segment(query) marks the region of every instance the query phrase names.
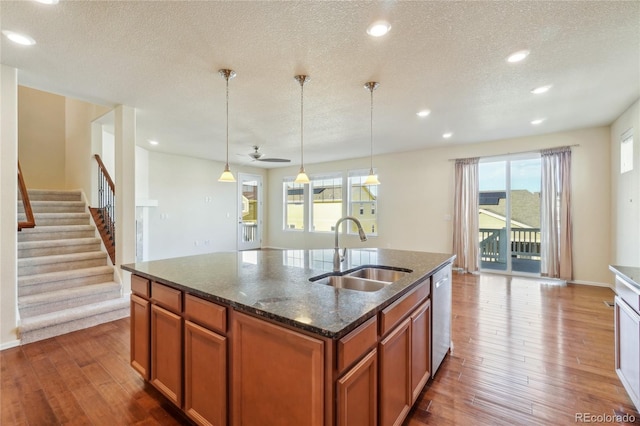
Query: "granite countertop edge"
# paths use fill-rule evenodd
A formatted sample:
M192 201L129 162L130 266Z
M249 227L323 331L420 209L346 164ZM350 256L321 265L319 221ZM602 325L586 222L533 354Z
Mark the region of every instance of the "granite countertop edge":
M299 329L330 339L340 339L374 316L430 277L448 263L453 261L456 255L444 255L443 260L432 268L420 270L418 275L411 278L411 283L400 287L395 292L378 303L338 330L333 330L317 325L304 323L268 310L238 301L234 298L224 297L213 292L203 291L159 274L154 274L140 269L137 264L129 264L121 265L122 269L158 283L163 284L209 301L231 307L238 311L264 318ZM356 269L373 265L359 265ZM442 257L442 253L423 253L428 254L436 254ZM337 292L345 290L330 289ZM310 282L309 285L319 285Z

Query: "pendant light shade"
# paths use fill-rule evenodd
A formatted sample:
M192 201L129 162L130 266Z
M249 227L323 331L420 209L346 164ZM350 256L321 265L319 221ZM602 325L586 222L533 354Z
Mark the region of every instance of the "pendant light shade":
M229 80L236 76L236 72L232 70L228 69L220 69L219 73L226 81L226 162L225 167L223 172L218 180L220 182L236 182L236 181L229 167L229 101Z
M301 88L301 166L298 175L293 183L306 184L310 183L309 179L305 171L304 166L304 155L303 140L304 118L303 120L304 104L303 102L304 98L304 85L310 78L306 75L297 75L293 78L300 84Z
M368 82L364 84L364 88L370 91L371 97L371 105L370 112L371 110L370 129L370 169L369 174L364 182L364 185L379 185L380 183L378 179L376 174L374 174L373 165L373 91L379 87L379 82Z

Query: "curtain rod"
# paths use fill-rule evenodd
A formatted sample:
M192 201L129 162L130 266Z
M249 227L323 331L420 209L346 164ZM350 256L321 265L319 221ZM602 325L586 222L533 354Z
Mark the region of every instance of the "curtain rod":
M531 153L539 153L543 150L550 149L556 149L564 147L579 147L579 144L573 144L571 145L565 145L554 147L546 148L542 148L534 150L523 151L517 152L508 152L504 154L500 154L487 156L478 156L477 158L483 159L488 158L503 157L509 155L515 155ZM452 158L447 161L452 161L463 160L467 158L476 158L474 157L466 157L462 158Z

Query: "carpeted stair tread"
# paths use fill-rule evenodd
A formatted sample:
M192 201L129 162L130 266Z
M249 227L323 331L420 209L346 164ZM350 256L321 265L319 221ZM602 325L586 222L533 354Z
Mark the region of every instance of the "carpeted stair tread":
M113 266L98 266L88 268L67 270L18 277L18 295L19 297L65 289L112 281L114 277Z
M72 201L81 201L81 192L77 190L52 190L34 189L30 189L26 192L28 192L29 198L31 202L36 201L46 201L50 200L57 201L63 201L67 200Z
M55 247L66 246L79 245L100 243L100 239L96 237L92 237L88 238L76 238L70 239L50 240L28 241L18 242L18 250L25 249L29 249L47 247Z
M22 319L20 326L20 336L22 344L28 343L67 333L129 316L130 308L129 298L125 297L121 297L100 302L80 306L63 310Z
M85 231L90 231L95 230L93 226L89 224L82 225L70 225L48 226L37 226L33 228L28 228L21 231L27 234L36 234L45 233L62 232Z
M19 277L18 280L18 286L25 286L37 284L44 282L53 282L77 278L87 276L108 274L109 273L113 274L113 266L100 266L98 267L94 267L53 272Z
M74 253L55 255L34 257L18 259L18 268L23 267L40 265L53 264L86 260L98 259L106 256L107 254L101 251L95 251L93 252L88 252Z
M80 213L85 212L85 203L81 201L31 201L32 210L35 214L42 213L71 212ZM18 202L18 213L24 212L24 207L21 202Z
M120 288L120 284L113 282L104 282L106 283L95 284L73 288L52 291L26 296L22 296L18 298L18 304L21 309L27 306L34 305L38 305L46 303L53 303L81 297L87 295L97 295L103 293L108 293L116 290L119 292Z
M58 212L44 213L34 213L34 218L37 226L50 226L73 225L86 225L90 224L90 217L89 213L81 212ZM26 220L26 216L25 213L18 213L18 220Z

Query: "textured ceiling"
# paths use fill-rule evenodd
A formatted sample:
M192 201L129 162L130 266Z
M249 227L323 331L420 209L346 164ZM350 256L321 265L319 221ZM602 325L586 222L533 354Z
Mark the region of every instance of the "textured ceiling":
M216 71L220 68L233 68L238 76L230 82L230 162L248 163L252 145L259 145L268 157L289 157L298 165L300 138L300 87L293 77L297 74L309 74L312 80L305 85L305 164L369 155L370 96L362 84L373 79L381 83L374 95L374 152L378 154L523 136L609 124L640 96L640 1L390 2L250 2L61 1L56 5L0 0L1 29L28 33L38 44L30 47L17 46L2 37L0 62L19 69L19 84L104 105L126 104L137 108L138 145L149 149L225 161L225 81ZM387 19L393 27L385 37L373 38L366 34L367 25L378 19ZM504 61L511 52L528 48L532 53L521 63L511 64ZM544 84L554 84L548 93L534 96L529 90ZM416 111L427 108L433 112L427 118L416 117ZM533 127L529 121L543 116L545 123ZM157 139L161 145L149 147L147 139ZM259 168L283 165L255 162ZM454 132L451 140L442 139L443 132Z

